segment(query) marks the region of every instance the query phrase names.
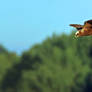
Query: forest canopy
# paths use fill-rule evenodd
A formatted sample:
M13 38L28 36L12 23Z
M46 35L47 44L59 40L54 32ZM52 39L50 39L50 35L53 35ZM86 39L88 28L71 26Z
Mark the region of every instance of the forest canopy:
M53 36L51 37L49 37L40 44L37 44L35 45L27 51L23 52L21 56L19 56L15 53L9 52L4 46L0 45L0 92L92 92L92 48L92 37L90 36L77 38L74 38L74 33L72 33L69 35L63 34L59 35L53 34Z

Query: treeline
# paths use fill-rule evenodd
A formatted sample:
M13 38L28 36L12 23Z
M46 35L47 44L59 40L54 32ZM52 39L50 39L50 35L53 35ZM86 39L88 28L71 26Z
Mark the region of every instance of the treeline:
M20 56L16 55L16 53L12 53L10 52L2 46L0 46L0 92L92 92L92 37L88 37L74 38L74 34L73 33L69 35L64 34L60 35L52 34L54 35L50 38L48 38L40 44L37 44L27 51L26 51Z

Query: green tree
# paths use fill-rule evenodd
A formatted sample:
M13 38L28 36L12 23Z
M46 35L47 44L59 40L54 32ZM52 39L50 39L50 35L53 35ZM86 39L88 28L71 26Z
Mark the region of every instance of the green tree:
M74 33L69 34L71 35L68 35L64 34L60 35L52 34L54 35L50 38L48 38L41 43L34 46L30 49L28 51L24 52L20 58L16 57L16 59L11 57L11 61L18 60L20 61L16 63L14 61L12 65L12 67L8 68L8 71L4 74L2 82L1 89L4 92L88 92L88 88L89 89L92 91L91 87L92 83L91 76L92 62L92 37L88 37L74 38ZM10 54L9 54L12 57L14 56ZM7 58L6 60L3 61L7 61Z

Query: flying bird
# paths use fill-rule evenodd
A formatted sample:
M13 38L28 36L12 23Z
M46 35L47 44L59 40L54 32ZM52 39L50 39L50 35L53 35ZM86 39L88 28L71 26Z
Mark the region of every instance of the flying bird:
M75 37L88 36L92 35L92 20L88 20L84 22L84 25L76 24L71 24L69 25L77 29L77 32L75 33Z

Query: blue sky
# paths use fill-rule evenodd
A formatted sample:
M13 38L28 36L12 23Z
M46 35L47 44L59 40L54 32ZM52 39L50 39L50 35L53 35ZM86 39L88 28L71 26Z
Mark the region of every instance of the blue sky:
M58 34L60 34L63 32L69 33L69 32L73 29L69 27L70 22L71 23L80 23L82 24L85 20L92 19L92 0L1 0L0 3L0 44L4 45L7 48L11 51L16 51L14 52L20 53L23 51L28 49L35 44L41 42L49 36L51 36L53 33L54 32Z

